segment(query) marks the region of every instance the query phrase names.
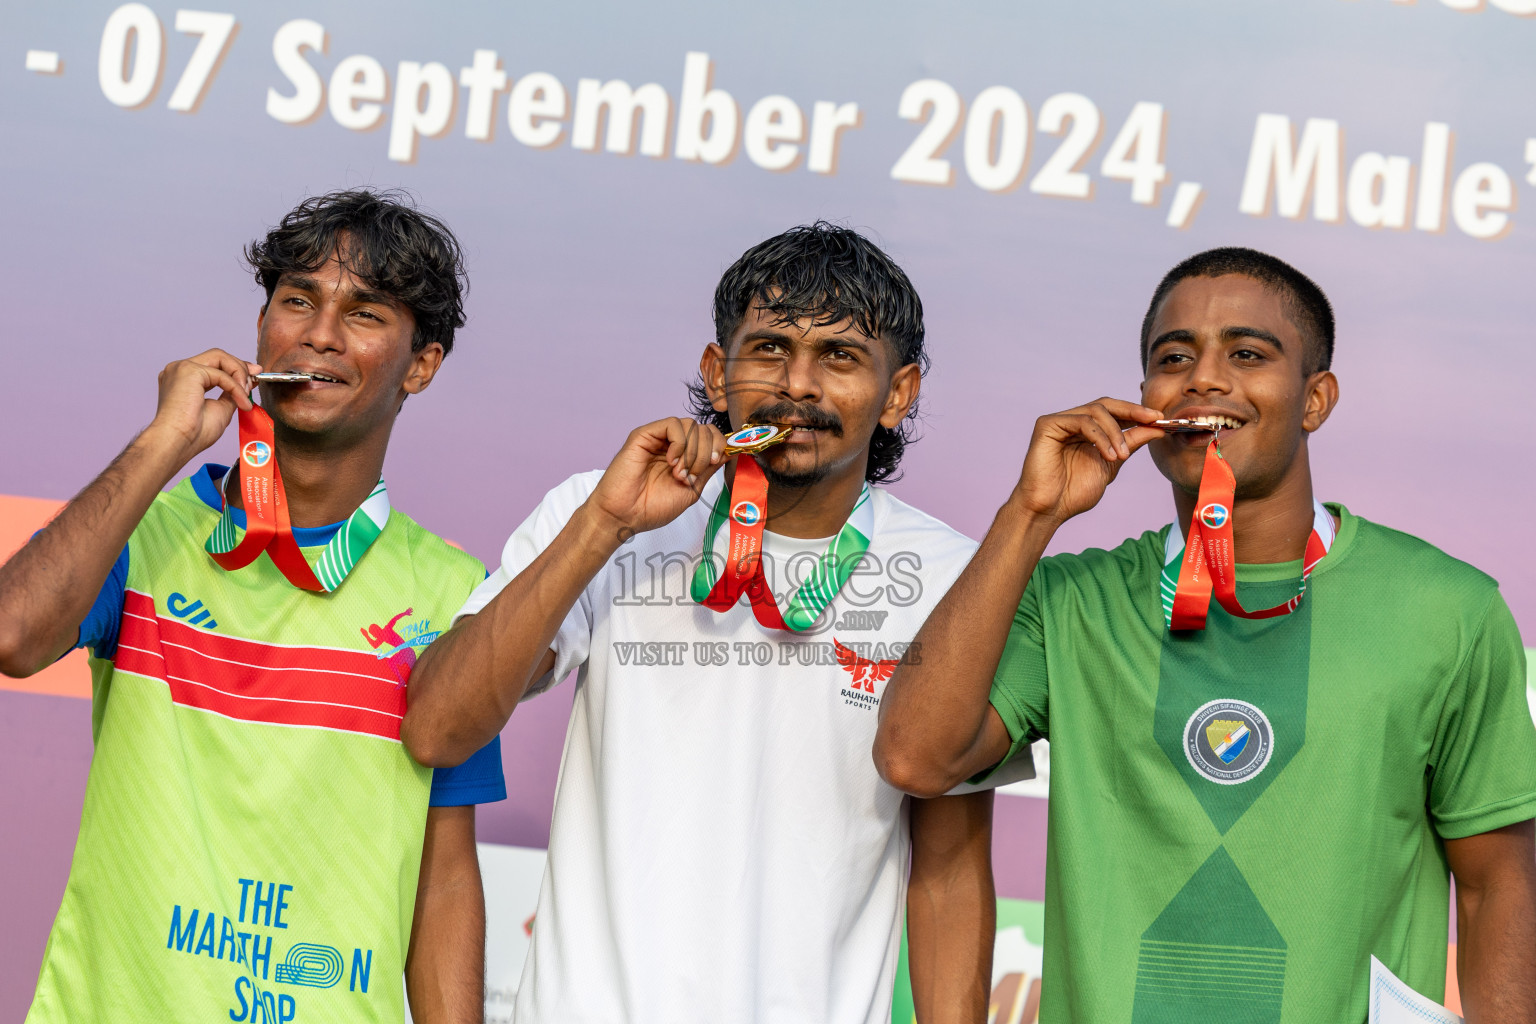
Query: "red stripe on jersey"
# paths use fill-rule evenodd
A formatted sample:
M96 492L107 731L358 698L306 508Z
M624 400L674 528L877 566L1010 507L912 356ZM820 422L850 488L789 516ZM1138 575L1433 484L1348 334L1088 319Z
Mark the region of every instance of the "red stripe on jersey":
M405 691L386 662L366 652L295 646L278 646L217 634L157 615L153 598L128 590L114 663L118 669L166 681L173 702L240 720L324 728L374 735L398 741L406 706Z

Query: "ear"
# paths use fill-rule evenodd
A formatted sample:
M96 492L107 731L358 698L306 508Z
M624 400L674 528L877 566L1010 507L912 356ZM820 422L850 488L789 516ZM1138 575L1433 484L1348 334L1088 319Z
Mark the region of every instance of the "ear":
M425 390L430 384L441 364L444 357L443 346L437 342L431 342L421 350L412 354L412 360L401 388L409 394L417 394Z
M1306 383L1305 409L1302 424L1302 429L1308 433L1314 432L1320 428L1331 414L1340 397L1338 380L1331 371L1321 371L1310 376Z
M716 412L727 412L727 403L725 376L726 358L723 349L716 343L710 343L703 352L699 366L701 378L712 405Z
M895 429L908 414L916 403L919 395L921 383L921 368L915 363L908 363L900 368L893 374L887 396L879 421L881 425L889 429Z

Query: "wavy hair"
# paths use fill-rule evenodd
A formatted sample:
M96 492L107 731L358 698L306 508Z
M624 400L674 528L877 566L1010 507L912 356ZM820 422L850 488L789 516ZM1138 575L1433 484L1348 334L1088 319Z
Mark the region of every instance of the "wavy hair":
M715 292L713 315L717 342L724 350L751 308L759 306L774 316L773 324L784 327L806 319L820 327L849 322L867 337L883 339L891 346L899 366L916 363L925 375L928 369L922 303L906 274L886 253L856 231L819 220L812 224L794 227L747 250L723 275ZM917 439L915 426L917 402L895 429L876 425L865 476L872 483L898 479L898 469L905 447ZM695 417L728 433L733 429L727 414L715 410L701 376L688 385L690 410Z

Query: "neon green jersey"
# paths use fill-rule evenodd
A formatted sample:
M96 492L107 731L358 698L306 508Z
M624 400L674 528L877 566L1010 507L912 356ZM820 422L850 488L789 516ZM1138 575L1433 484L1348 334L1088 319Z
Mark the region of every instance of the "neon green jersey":
M482 565L396 512L338 589L328 594L303 591L287 582L267 556L234 573L220 569L202 547L219 518L188 481L158 497L130 539L127 586L113 661L93 660L95 749L70 879L46 952L28 1024L92 1021L398 1022L403 1016L401 976L409 941L432 772L410 760L398 738L406 681L418 650L429 644L484 575Z
M1018 746L1041 736L1052 742L1042 1022L1184 1024L1192 1021L1331 1022L1365 1019L1369 957L1373 954L1422 994L1443 999L1448 927L1448 874L1443 842L1536 817L1536 735L1526 703L1524 654L1518 630L1492 579L1417 539L1362 520L1335 506L1342 528L1294 614L1265 620L1237 620L1213 604L1205 631L1169 634L1158 597L1166 531L1146 534L1117 548L1042 559L1017 612L990 697ZM1296 592L1301 563L1238 567L1239 595L1249 609L1281 603Z

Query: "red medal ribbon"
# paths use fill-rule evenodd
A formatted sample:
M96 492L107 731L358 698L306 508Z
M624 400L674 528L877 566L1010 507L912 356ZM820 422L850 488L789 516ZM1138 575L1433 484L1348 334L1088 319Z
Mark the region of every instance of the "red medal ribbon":
M1204 629L1212 593L1228 614L1245 619L1262 619L1288 614L1300 605L1310 573L1327 553L1327 546L1315 528L1311 531L1304 555L1301 583L1298 593L1284 604L1253 612L1243 609L1236 595L1235 554L1232 523L1235 494L1235 478L1229 465L1220 452L1218 442L1214 439L1207 448L1195 511L1188 530L1171 615L1172 630Z
M760 465L750 455L736 456L729 511L730 528L726 562L720 577L702 603L716 612L725 612L735 605L744 591L749 596L756 619L765 627L788 630L765 576L762 563L762 536L766 521L768 482Z
M209 553L224 570L236 570L251 564L264 550L287 579L296 586L311 591L326 592L294 538L283 484L275 455L273 420L260 406L238 412L240 463L232 472L238 472L247 524L244 537L233 550L222 553Z

